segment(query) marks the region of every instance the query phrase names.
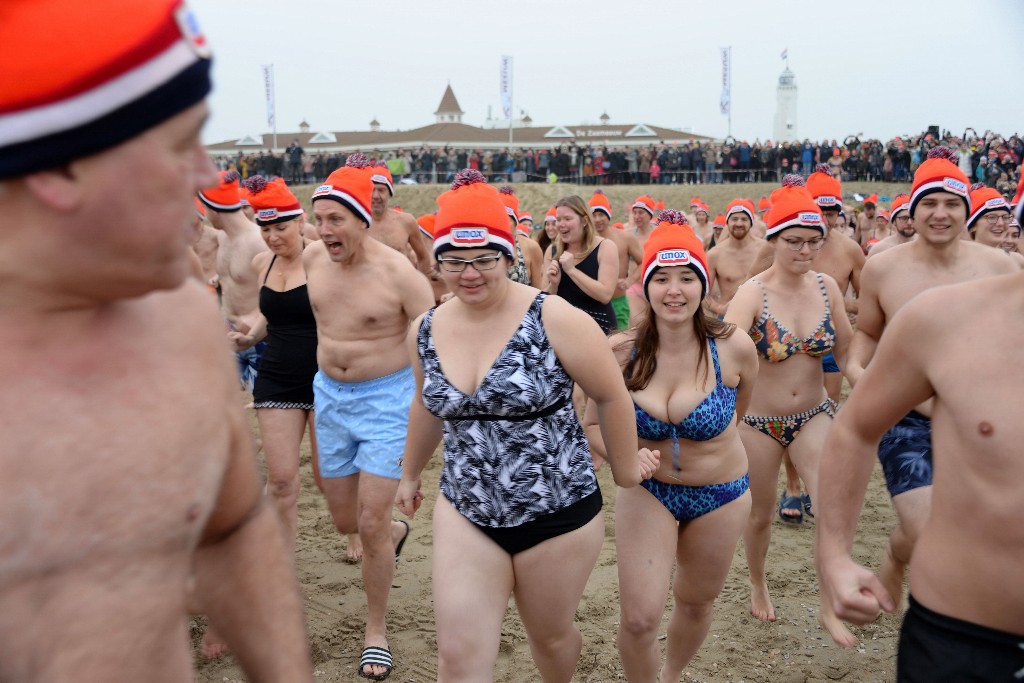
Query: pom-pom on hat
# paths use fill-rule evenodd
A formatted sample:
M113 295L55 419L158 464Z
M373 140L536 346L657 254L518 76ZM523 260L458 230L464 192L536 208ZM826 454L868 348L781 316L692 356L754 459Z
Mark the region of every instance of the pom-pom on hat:
M910 197L905 193L900 193L894 197L891 207L890 216L891 220L895 221L899 213L906 212L909 214L909 205Z
M630 208L639 208L649 213L652 218L654 217L656 204L652 197L646 195L642 195L636 199Z
M278 178L268 182L262 175L254 175L246 179L243 184L250 194L249 201L255 212L255 217L257 224L262 226L285 222L296 218L304 213L299 201L287 186L283 179Z
M4 0L0 25L0 45L4 46L5 56L0 65L0 181L51 168L107 150L160 124L202 101L210 91L210 50L193 15L181 0L99 0L95 2L68 2L64 0Z
M317 187L314 191L311 198L314 203L319 200L330 199L338 202L354 213L369 226L372 222L372 216L371 212L373 185L369 174L364 167L346 164L329 175L324 184Z
M649 299L648 286L656 271L662 267L685 266L690 267L697 275L702 287L702 299L707 293L708 286L707 263L702 242L688 225L685 217L681 212L670 210L661 212L658 227L653 230L643 249L642 278L644 297Z
M923 197L936 192L948 192L962 198L966 206L968 215L971 215L971 204L969 192L969 182L966 176L956 164L957 154L947 147L939 146L929 151L927 160L920 165L915 173L912 185L909 212L912 217L918 203Z
M198 193L198 197L207 207L220 212L234 212L240 210L242 206L239 183L240 175L236 170L219 171L219 181L216 185L202 189Z
M588 205L592 213L599 211L603 212L610 220L612 216L610 203L606 195L600 190L596 190L588 202Z
M842 195L840 182L832 176L829 166L825 164L819 164L814 172L807 179L806 186L812 197L821 210L840 210L842 203Z
M1010 205L998 190L983 186L970 192L970 205L974 208L967 221L966 226L968 231L972 231L977 227L977 223L980 218L986 214L996 211L1010 211Z
M504 185L499 190L500 199L505 207L505 210L509 217L518 225L519 219L518 212L519 200L514 192L514 188L508 185Z
M826 237L826 226L818 206L812 198L801 175L787 174L783 179L783 186L771 193L770 198L772 206L765 216L767 227L765 238L769 239L790 228L808 228L818 230Z
M387 186L390 196L394 196L394 188L392 175L387 165L384 161L379 161L370 168L371 176L371 180L376 184L381 184Z
M746 215L753 224L754 218L754 206L751 200L742 198L738 198L731 201L727 206L725 215L727 221L730 216L736 213L742 213Z
M486 182L486 178L477 170L465 169L457 174L451 190L438 197L437 202L440 208L436 216L433 247L435 257L447 251L460 248L491 248L500 251L511 260L515 252L515 239L508 221L508 214L497 190Z

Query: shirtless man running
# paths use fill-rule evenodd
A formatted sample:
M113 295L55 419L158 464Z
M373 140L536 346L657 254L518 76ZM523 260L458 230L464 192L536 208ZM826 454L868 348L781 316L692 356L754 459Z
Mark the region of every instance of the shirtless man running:
M721 319L740 285L748 279L748 274L762 246L762 241L752 235L751 230L754 219L754 205L749 199L735 199L727 206L726 215L728 238L718 244L717 248L708 253L709 281L709 302L715 314Z
M626 296L626 291L638 278L638 271L643 259L643 249L636 235L628 232L611 228L611 207L606 195L598 189L588 202L593 217L595 228L599 236L609 239L615 244L619 255L619 277L611 303L616 315L617 327L621 330L629 327L630 315L629 301ZM631 259L634 265L632 277L629 269Z
M430 276L434 263L429 251L423 244L415 216L389 208L389 202L394 193L393 179L385 162L379 162L369 169L373 183L372 214L373 221L370 227L369 235L374 238L408 257L424 275ZM366 155L356 154L351 156L357 159Z
M653 230L652 221L656 208L656 202L649 195L642 195L635 200L629 210L634 228L633 234L641 249ZM640 285L638 281L634 281L626 290L627 301L629 309L629 327L635 326L647 310L647 303ZM623 262L620 258L620 269Z
M191 15L176 0L71 2L66 0L17 0L5 3L0 42L20 58L1 62L0 167L0 327L2 386L0 396L0 680L33 683L52 681L152 681L182 683L194 681L186 605L191 601L211 618L251 681L313 681L301 600L276 513L264 496L249 430L237 398L237 382L214 299L189 273L189 243L194 193L218 179L200 140L210 86L208 54ZM51 56L35 49L44 34L55 49L69 51L54 71ZM103 48L79 50L81 36L108 32ZM109 16L119 17L116 38L106 30Z
M234 171L220 171L218 183L199 190L198 197L207 209L206 216L217 233L216 267L221 295L222 313L231 331L247 333L259 316L258 302L260 282L251 265L254 257L267 249L257 225L248 219L243 212L239 191L239 174ZM265 342L236 353L243 387L251 392Z
M1017 399L1024 377L1021 365L998 353L978 353L978 349L1016 348L1024 334L1024 272L928 290L907 303L888 325L873 360L829 431L819 472L820 507L817 530L817 562L821 585L822 610L859 625L873 621L881 610L896 611L902 590L854 562L850 555L861 504L873 467L873 452L886 432L910 409L925 402L932 408L935 472L930 515L925 515L910 567L910 605L902 624L896 666L897 681L1016 681L1024 677L1024 526L1024 462L1019 455L1024 432ZM919 205L915 218L926 244L933 227ZM855 642L838 621L831 631L836 642L850 647ZM894 248L878 259L913 247Z
M401 473L409 409L415 385L405 342L410 322L431 307L435 301L427 280L419 274L404 255L369 236L373 182L364 168L344 167L331 174L313 193L313 211L322 240L310 244L303 253L309 294L317 324L319 370L314 379L315 422L323 489L336 529L343 534L358 532L363 546L362 575L368 603L367 623L359 670L363 676L387 676L394 665L384 623L396 559L409 532L407 523L391 521L391 512ZM416 243L422 244L417 228Z
M854 387L866 368L888 323L899 310L920 293L934 287L1014 272L1017 268L1005 253L960 239L970 209L967 178L948 156L956 156L948 148L937 147L917 170L913 181L909 209L918 237L914 241L891 249L868 260L863 273L858 321L847 364L847 377ZM900 524L893 532L880 569L881 579L889 593L898 602L902 593L904 571L931 508L932 460L931 418L933 406L930 400L919 404L882 437L877 452ZM973 513L973 505L958 511L964 518Z
M871 246L867 255L869 257L877 255L895 246L908 243L914 239L916 233L913 226L913 222L909 212L909 205L910 197L906 194L899 194L893 200L890 218L895 229L892 234Z

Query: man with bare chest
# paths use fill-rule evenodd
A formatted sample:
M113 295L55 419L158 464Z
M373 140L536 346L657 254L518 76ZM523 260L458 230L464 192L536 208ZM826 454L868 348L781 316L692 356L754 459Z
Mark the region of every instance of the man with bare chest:
M914 239L915 233L912 220L909 213L909 205L910 197L906 194L899 194L893 200L890 216L894 232L887 237L872 245L868 251L868 257L877 255L895 246L907 243Z
M309 296L317 324L319 370L314 379L315 422L323 489L335 526L341 534L359 533L363 549L362 572L368 607L367 622L359 670L362 675L386 676L395 665L387 641L385 618L396 558L409 532L407 524L390 519L400 475L409 411L415 386L406 344L410 322L431 307L435 301L428 282L410 263L406 256L369 236L373 182L364 168L344 167L335 171L313 193L313 209L321 239L307 246L303 256Z
M33 683L56 681L152 681L182 683L194 681L186 604L196 604L222 635L252 681L312 681L300 595L275 512L262 495L259 473L216 303L189 271L195 193L218 179L200 140L210 86L208 52L189 12L176 0L100 0L87 4L58 0L16 0L5 3L0 42L19 56L16 64L0 61L0 215L4 224L0 232L0 374L0 680ZM44 34L60 50L106 30L111 15L119 19L103 50L78 50L57 69L33 47ZM11 137L15 118L29 137Z
M747 275L761 248L763 242L750 232L754 221L754 205L749 199L735 199L727 205L726 216L728 239L719 243L716 249L708 253L709 281L709 300L713 313L721 319L740 285L748 279Z
M243 212L239 189L239 174L234 171L220 171L218 184L199 190L198 197L207 209L207 218L217 233L216 267L221 294L222 313L230 330L247 333L259 315L258 301L260 283L251 266L253 257L267 249L257 225L248 219ZM243 387L251 392L265 342L236 354Z
M918 237L913 241L890 249L869 259L864 269L858 324L851 347L847 370L847 378L854 387L871 359L888 323L907 302L930 288L1014 272L1016 267L1004 252L961 239L970 208L967 178L949 157L955 154L946 147L935 148L915 173L908 210ZM878 456L900 524L893 533L880 571L881 579L897 602L902 591L903 573L917 538L931 508L932 461L931 418L933 406L930 400L917 406L883 437L878 447Z
M625 292L638 278L639 267L643 259L643 249L636 235L611 228L611 207L606 195L598 189L588 201L596 231L601 237L609 239L615 244L619 255L619 269L618 280L611 304L615 312L618 329L625 329L629 326L630 314L630 305ZM633 263L633 276L632 278L629 269L631 259Z
M374 166L366 166L373 183L372 210L372 223L369 230L369 235L386 245L407 256L420 271L429 277L433 267L433 259L419 237L419 228L414 216L389 208L389 202L394 193L392 176L386 164L381 160ZM350 158L355 157L353 165L359 166L361 154L354 154Z

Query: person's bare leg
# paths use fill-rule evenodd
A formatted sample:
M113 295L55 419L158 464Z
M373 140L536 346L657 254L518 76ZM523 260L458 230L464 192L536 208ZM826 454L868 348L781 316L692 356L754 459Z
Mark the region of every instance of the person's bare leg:
M513 556L514 593L518 610L526 632L535 664L544 683L570 683L576 668L582 648L582 635L575 623L575 614L590 575L596 563L604 537L603 515L598 514L580 529L555 537Z
M891 534L889 544L880 564L879 577L898 607L902 599L904 578L917 539L930 513L931 503L931 486L925 486L899 494L891 499L900 522Z
M491 682L499 651L502 623L513 587L512 557L458 513L444 497L439 497L433 515L432 580L438 655L438 680L447 683L486 683Z
M620 613L617 644L625 676L628 681L652 681L657 677L660 661L658 634L662 619L673 566L676 558L679 525L669 511L646 489L638 486L627 489L617 488L615 511L615 536L619 589Z
M751 509L747 525L743 533L745 554L747 559L751 588L751 613L757 618L764 621L774 621L776 617L767 586L766 563L771 534L771 524L774 516L779 470L783 449L775 440L745 424L741 424L739 430L748 457L750 481Z
M358 532L363 544L362 576L367 599L367 622L364 647L374 646L388 648L385 620L388 600L395 568L395 545L406 533L406 525L392 520L391 515L399 480L386 478L364 472L359 474L358 507ZM386 672L386 667L371 665L363 672L378 675Z
M706 638L712 620L713 606L725 583L738 542L749 516L751 495L746 494L720 508L680 526L676 557L678 567L673 583L674 604L667 632L666 658L659 677L659 681L678 681L682 673Z
M787 450L783 452L783 463L785 471L786 480L785 489L785 495L797 498L799 499L802 493L801 484L801 480ZM802 517L802 509L799 505L797 508L784 508L780 511L782 515L795 518Z
M267 467L267 491L284 525L287 542L294 560L295 539L297 524L297 501L300 483L299 476L299 452L307 421L306 411L262 408L256 411L263 442L264 455Z

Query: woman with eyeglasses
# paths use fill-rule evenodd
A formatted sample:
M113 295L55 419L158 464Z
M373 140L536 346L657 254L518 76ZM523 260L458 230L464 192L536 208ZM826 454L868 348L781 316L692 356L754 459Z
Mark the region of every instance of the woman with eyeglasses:
M972 186L970 196L972 209L966 224L966 228L972 239L980 244L1002 249L1008 253L1019 265L1024 266L1024 257L1012 251L1017 241L1012 237L1015 233L1019 239L1020 227L1014 223L1009 204L1003 195L996 190L979 183Z
M563 300L505 277L514 254L514 236L498 192L476 171L459 172L452 190L439 197L433 245L440 272L454 297L413 322L408 342L418 389L410 410L407 442L396 503L411 518L422 503L421 474L442 437L444 454L439 496L433 512L433 592L438 654L438 678L448 682L490 680L498 657L503 617L513 595L542 681L570 682L581 652L582 638L574 616L604 539L602 500L586 439L570 398L577 382L595 403L613 477L619 486L632 487L654 474L659 458L648 450L638 451L633 408L612 352L592 319Z
M845 364L847 348L852 335L841 292L833 277L812 271L813 256L823 247L827 229L819 208L798 175L786 175L782 187L771 194L771 208L766 215L766 240L775 247L773 266L740 286L724 320L747 330L759 354L759 375L740 432L749 460L751 512L743 538L752 587L751 614L764 621L776 620L765 571L780 467L784 453L788 453L813 500L816 495L818 458L838 404L826 395L821 357L832 351L841 369ZM801 500L784 498L779 506L800 508Z

